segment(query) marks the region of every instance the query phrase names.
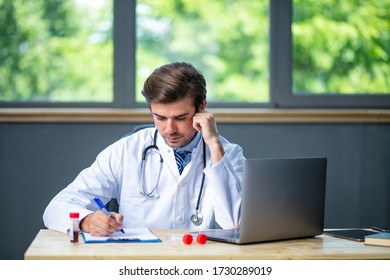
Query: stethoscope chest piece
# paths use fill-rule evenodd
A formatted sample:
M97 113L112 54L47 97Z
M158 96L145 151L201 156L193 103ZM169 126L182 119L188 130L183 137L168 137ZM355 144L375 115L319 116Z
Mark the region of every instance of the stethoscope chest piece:
M197 210L193 212L191 216L191 221L194 225L198 226L202 224L203 220L203 215Z

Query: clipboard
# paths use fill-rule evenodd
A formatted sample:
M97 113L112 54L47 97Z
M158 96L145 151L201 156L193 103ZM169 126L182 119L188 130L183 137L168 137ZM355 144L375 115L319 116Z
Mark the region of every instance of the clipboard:
M85 243L129 243L152 242L161 242L161 240L147 228L124 228L124 234L121 232L116 232L108 236L102 236L104 237L96 236L92 236L91 234L82 232L82 236Z

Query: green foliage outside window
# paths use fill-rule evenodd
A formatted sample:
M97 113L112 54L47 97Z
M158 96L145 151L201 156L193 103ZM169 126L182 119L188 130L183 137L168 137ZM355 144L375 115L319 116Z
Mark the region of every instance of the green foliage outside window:
M103 7L84 5L83 1L43 0L26 1L22 0L0 0L0 101L41 101L45 102L56 101L74 102L91 101L102 101L109 102L113 100L112 89L112 54L113 50L111 30L112 20L111 1L104 1L108 3Z
M269 46L268 41L269 28L268 1L250 0L220 0L216 1L202 0L183 0L179 1L165 0L156 1L150 0L138 0L137 5L137 100L142 101L140 93L143 82L150 73L158 66L175 61L187 61L192 63L204 73L207 81L208 99L212 101L229 102L269 102L268 50Z
M317 1L313 0L294 0L293 46L293 91L299 93L335 93L344 94L367 93L390 93L390 0L377 1L355 0L346 1L330 0Z
M87 102L113 102L113 50L112 29L113 19L112 0L33 0L0 0L0 101ZM136 15L136 82L135 89L137 101L144 101L140 93L144 80L157 66L179 60L189 61L204 73L207 83L209 101L226 102L270 102L269 77L269 0L138 0ZM373 1L355 0L293 0L293 63L292 73L294 93L334 93L339 94L372 93L390 94L390 0ZM130 49L125 55L134 56Z

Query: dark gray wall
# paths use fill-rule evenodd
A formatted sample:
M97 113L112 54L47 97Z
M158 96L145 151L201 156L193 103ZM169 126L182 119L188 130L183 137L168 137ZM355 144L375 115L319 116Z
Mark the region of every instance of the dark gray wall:
M386 124L219 124L219 132L232 141L241 145L244 149L247 158L262 157L285 157L324 156L328 158L327 190L325 224L325 228L354 227L369 227L374 224L390 224L390 125ZM43 228L42 215L46 206L54 195L72 181L81 170L90 165L99 151L132 129L134 124L99 124L35 123L31 124L17 123L0 123L0 192L2 220L0 224L0 259L22 259L25 251L39 230Z

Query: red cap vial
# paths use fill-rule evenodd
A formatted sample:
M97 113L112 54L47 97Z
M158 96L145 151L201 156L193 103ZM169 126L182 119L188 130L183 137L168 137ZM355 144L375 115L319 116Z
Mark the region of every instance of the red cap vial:
M205 244L207 241L207 236L204 234L198 234L197 239L197 243L200 244Z
M70 213L70 218L79 218L79 213Z
M183 237L183 243L187 245L190 245L192 243L193 239L193 238L191 234L184 234Z

